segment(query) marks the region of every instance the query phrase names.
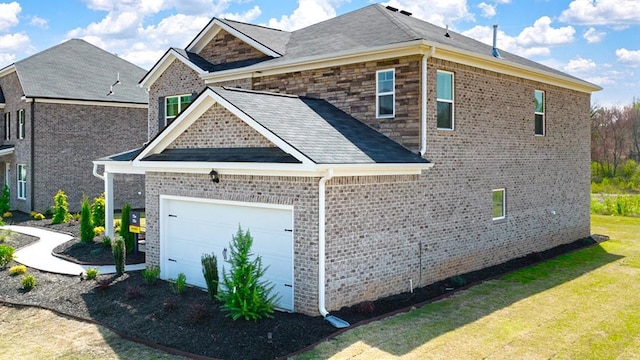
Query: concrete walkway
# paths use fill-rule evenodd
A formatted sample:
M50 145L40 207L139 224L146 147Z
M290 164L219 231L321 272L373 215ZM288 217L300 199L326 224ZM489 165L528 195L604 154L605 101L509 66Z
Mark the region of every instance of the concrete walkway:
M53 256L52 252L55 247L72 239L72 236L65 234L38 228L9 225L0 228L38 237L40 240L15 252L15 260L23 265L40 270L55 273L71 275L78 275L84 272L89 268L97 268L100 274L112 274L116 272L114 265L105 265L101 266L93 265L81 265ZM126 265L125 270L130 271L141 270L145 268L145 264Z

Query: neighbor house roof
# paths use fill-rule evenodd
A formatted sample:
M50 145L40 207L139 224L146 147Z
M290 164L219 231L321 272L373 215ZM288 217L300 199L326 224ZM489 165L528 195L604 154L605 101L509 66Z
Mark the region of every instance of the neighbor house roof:
M145 91L137 86L137 81L145 74L145 70L117 56L79 39L72 39L17 62L1 70L2 74L12 70L16 72L26 98L37 98L143 104L148 104L148 96Z

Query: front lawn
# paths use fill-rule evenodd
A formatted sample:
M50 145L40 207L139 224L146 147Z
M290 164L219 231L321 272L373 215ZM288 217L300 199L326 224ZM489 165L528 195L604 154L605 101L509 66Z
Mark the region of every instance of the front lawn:
M403 358L408 359L633 359L640 358L640 260L640 219L593 215L592 220L592 232L611 236L610 240L510 274L459 293L455 296L397 316L356 328L322 344L296 359L334 358L369 359Z

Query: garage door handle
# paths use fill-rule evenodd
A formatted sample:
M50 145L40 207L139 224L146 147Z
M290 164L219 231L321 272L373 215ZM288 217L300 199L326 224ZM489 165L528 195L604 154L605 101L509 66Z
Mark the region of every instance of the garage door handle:
M291 232L294 230L290 229L284 229L285 232Z
M170 217L177 217L177 215L171 214L167 215Z
M285 287L289 287L292 288L292 285L290 284L284 284Z
M177 260L169 258L168 257L168 261L175 262L177 262Z

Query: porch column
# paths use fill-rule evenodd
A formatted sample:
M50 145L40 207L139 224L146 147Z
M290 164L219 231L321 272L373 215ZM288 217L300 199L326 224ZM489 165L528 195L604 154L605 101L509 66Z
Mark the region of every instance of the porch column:
M114 233L114 214L115 206L114 208L113 184L114 174L105 171L103 175L104 177L104 182L105 186L104 190L105 196L105 235L114 240L115 231Z

